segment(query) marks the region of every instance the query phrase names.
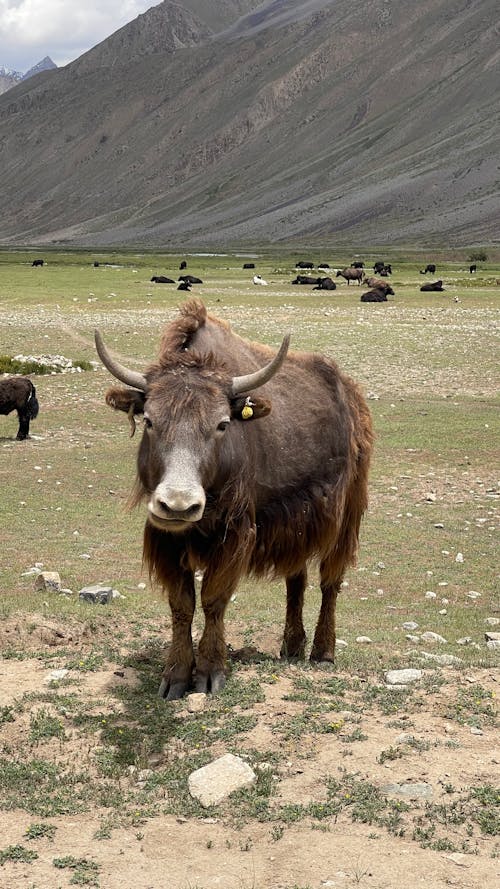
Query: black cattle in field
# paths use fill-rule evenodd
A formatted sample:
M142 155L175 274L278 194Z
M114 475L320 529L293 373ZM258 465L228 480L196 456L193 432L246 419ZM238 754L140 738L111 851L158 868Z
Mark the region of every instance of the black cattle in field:
M393 289L388 281L384 281L374 276L364 277L363 283L367 284L370 288L380 290L387 295L395 295Z
M295 267L306 270L304 269L313 269L314 267L314 263L309 261L298 261L300 262L296 262Z
M420 270L421 275L422 274L426 274L428 273L435 274L436 270L436 265L434 264L427 264L424 270Z
M44 263L44 260L42 259L34 259L32 263L32 267L43 267Z
M16 440L24 440L28 437L30 421L35 419L39 412L39 404L36 395L35 387L29 378L24 376L13 376L0 380L0 415L6 415L16 410L18 415L19 425Z
M323 263L318 264L317 268L320 269L330 269L330 267L329 263L325 262L321 262Z
M184 261L181 261L179 268L181 271L186 269L187 267L187 262L183 260Z
M154 276L149 280L154 283L171 284L175 283L176 282L172 279L166 276L160 275L156 276Z
M94 261L93 264L94 268L98 268L100 265L101 264L97 261Z
M364 262L362 261L354 261L351 263L351 267L354 268L359 268L363 269L364 267Z
M335 290L336 286L335 282L329 277L318 278L318 284L312 289L317 290Z
M184 275L179 276L178 280L186 282L192 284L202 284L203 282L201 279L195 276L188 274Z
M172 616L172 637L159 694L171 700L180 698L194 684L197 691L217 693L224 685L227 648L224 635L224 612L242 576L282 576L286 582L286 616L281 654L291 659L305 656L306 635L302 615L308 563L318 564L322 601L310 655L312 662L334 661L336 602L347 567L355 562L361 520L368 501L368 472L373 443L372 420L360 387L325 355L288 351L289 337L285 337L278 352L234 334L228 322L209 315L202 302L192 299L181 307L179 316L169 323L162 338L159 356L142 374L121 365L110 354L96 331L97 353L111 374L131 389L119 388L121 409L127 411L127 391L134 405L139 391L143 401L144 430L138 453L134 503L145 502L144 558L152 576L167 592ZM203 570L200 597L206 622L195 652L191 630L196 604L195 573Z
M255 263L249 262L243 264L243 268L244 270L253 269L255 268Z
M318 285L322 278L320 277L313 277L305 275L297 275L295 279L291 283L295 285Z
M470 274L475 273L477 270L477 266L476 264L472 264L471 266L470 264L469 270Z
M360 301L365 302L382 302L387 301L387 296L385 290L378 288L374 288L361 295Z
M340 276L347 280L348 286L351 281L357 281L360 286L363 278L363 270L359 268L347 267L337 272L336 277Z
M387 276L392 274L392 265L381 261L378 261L374 263L373 269L375 273L383 276Z
M177 290L182 291L186 291L190 292L192 286L190 282L188 281L182 281L177 285Z
M426 284L420 287L420 291L425 292L440 292L444 290L442 279L432 283Z

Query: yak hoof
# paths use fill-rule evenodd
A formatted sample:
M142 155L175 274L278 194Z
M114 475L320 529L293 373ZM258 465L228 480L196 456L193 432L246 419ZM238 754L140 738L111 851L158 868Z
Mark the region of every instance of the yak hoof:
M210 692L214 695L220 692L224 687L226 683L226 678L223 670L216 670L208 674L198 674L196 678L195 688L196 692L206 694Z
M334 652L327 650L322 652L312 649L309 660L312 662L319 662L334 663Z
M169 701L181 699L187 691L189 687L188 683L181 680L170 683L164 678L162 678L158 691L158 697Z

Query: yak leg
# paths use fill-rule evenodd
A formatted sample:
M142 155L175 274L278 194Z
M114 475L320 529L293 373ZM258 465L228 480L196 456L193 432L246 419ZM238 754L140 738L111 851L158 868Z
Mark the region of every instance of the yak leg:
M205 627L199 643L196 670L196 691L215 694L223 688L225 684L226 645L224 629L224 616L226 608L232 594L236 588L240 573L239 565L234 575L223 566L221 571L206 570L202 583L201 600L205 618Z
M320 570L322 602L309 660L333 662L334 658L336 635L336 604L337 598L344 573L344 567L330 565L327 559L321 563Z
M24 440L28 437L29 433L29 427L30 421L29 417L19 411L18 412L19 428L16 436L16 440Z
M173 582L169 585L169 602L172 618L172 640L158 695L169 700L175 700L181 698L191 686L194 663L194 656L191 629L195 606L195 594L194 577L192 572L184 572L179 577L177 583Z
M287 600L285 626L283 640L280 653L281 657L290 658L304 658L306 635L302 617L305 587L307 582L307 574L304 568L299 574L286 578Z

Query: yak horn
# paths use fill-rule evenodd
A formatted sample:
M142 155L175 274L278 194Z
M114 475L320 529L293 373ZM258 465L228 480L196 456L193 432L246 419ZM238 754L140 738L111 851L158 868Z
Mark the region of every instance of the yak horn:
M112 375L122 382L134 388L145 392L147 389L147 381L145 377L142 373L128 369L115 360L110 354L105 346L99 331L95 329L95 341L97 352L102 362Z
M287 354L290 342L290 335L288 334L284 338L278 352L269 364L254 372L243 376L234 377L232 383L232 394L237 395L257 388L263 385L271 379L277 372L281 366Z

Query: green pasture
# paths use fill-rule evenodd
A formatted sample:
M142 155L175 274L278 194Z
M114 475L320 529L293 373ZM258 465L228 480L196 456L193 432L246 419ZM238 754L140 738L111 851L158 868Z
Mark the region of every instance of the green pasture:
M338 280L335 293L291 285L296 259L310 259L342 267L356 255L312 251L213 256L188 256L146 252L105 253L100 252L0 251L0 355L61 354L74 360L96 361L92 333L96 326L121 359L140 369L155 355L163 326L186 296L173 285L152 285L151 275L178 277L180 260L187 259L187 271L204 279L192 292L244 336L278 345L284 333L291 330L293 348L324 351L361 383L373 414L377 438L371 481L371 503L362 527L359 566L349 572L338 610L338 635L349 644L339 655L339 664L355 670L405 663L411 647L400 624L409 619L447 638L446 651L471 664L492 664L497 654L484 645L485 619L498 614L498 446L500 442L498 336L500 263L481 262L476 275L469 275L467 256L437 263L436 278L444 279L445 293L420 293L426 259L392 257L394 297L384 304L360 304L361 287ZM33 377L41 406L28 442L16 442L17 417L0 417L0 509L2 529L0 556L0 614L4 620L16 612L34 612L91 623L104 634L117 620L122 627L162 626L161 641L168 636L168 608L143 572L141 562L142 513L125 508L133 480L138 435L131 441L127 419L108 410L103 395L111 379L98 363L93 371ZM227 613L227 641L266 646L273 637L271 654L279 651L284 609L283 584L258 582L245 579ZM106 610L80 604L76 594L83 585L110 581L125 597ZM34 591L33 577L23 575L36 563L57 572L75 595L67 598ZM316 621L318 598L313 567L305 612L309 636ZM256 287L243 262L253 261L269 287ZM372 646L355 646L358 634L372 638ZM46 259L43 269L30 266L38 255ZM474 644L456 645L462 637L470 637ZM366 257L391 260L391 253Z

